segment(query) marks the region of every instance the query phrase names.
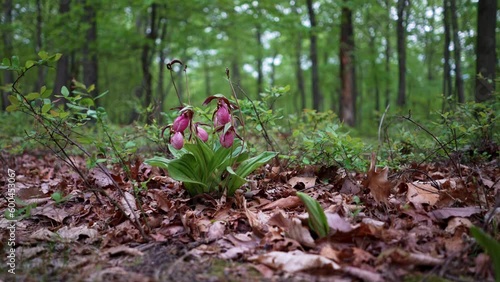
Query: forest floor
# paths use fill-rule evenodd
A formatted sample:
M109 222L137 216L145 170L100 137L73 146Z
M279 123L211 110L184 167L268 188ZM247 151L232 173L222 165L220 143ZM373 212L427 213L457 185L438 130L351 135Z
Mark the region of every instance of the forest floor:
M163 170L146 165L140 159L129 164L130 180L119 166L107 168L120 189L99 169L86 170L86 160L78 155L71 158L89 177L85 184L78 174L52 155L41 152L32 152L17 156L2 154L1 190L3 196L0 200L1 251L0 280L9 281L494 281L491 260L474 241L469 232L469 226L476 225L492 231L493 225L485 221L500 222L499 214L488 217L500 198L500 175L499 160L477 165L442 163L412 165L395 172L373 167L362 173L349 172L337 167L306 167L284 170L270 164L251 175L249 183L234 197L213 198L208 196L192 197ZM308 227L306 209L296 194L299 190L318 200L326 213L331 233L325 238L318 238ZM9 201L8 182L15 178L16 222L7 219ZM8 272L13 266L8 264L12 235L15 241L15 275ZM492 232L499 238L498 228ZM121 205L122 209L116 208L113 202Z

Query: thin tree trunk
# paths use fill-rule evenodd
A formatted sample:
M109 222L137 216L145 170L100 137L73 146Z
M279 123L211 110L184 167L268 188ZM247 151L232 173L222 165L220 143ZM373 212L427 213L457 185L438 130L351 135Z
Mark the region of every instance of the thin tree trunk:
M97 44L97 33L96 10L88 0L87 0L84 3L84 22L90 25L86 32L86 38L85 43L83 49L83 80L84 84L88 87L94 84L95 88L94 93L96 97L99 93L98 88L98 60L96 44Z
M11 27L12 19L12 8L13 10L12 0L5 0L3 3L3 17L4 15L3 23L5 28L2 35L2 39L4 47L3 50L4 54L2 56L10 59L13 54L12 37ZM14 73L11 71L4 71L3 74L4 75L3 80L3 85L10 84L14 82ZM4 112L9 103L8 97L11 91L2 90L2 109Z
M296 50L295 55L295 74L297 82L297 86L300 99L301 103L300 109L301 111L307 107L306 103L306 99L305 86L304 77L301 63L302 51L302 38L299 34L299 37L297 38L295 50Z
M306 102L306 98L304 78L301 61L302 57L302 33L298 32L295 47L295 75L297 83L297 87L300 101L300 109L299 113L307 107ZM296 6L292 9L297 17L299 15L298 10Z
M478 5L477 33L476 62L476 74L478 75L476 79L476 85L475 98L476 102L483 102L492 99L495 88L494 78L496 78L495 73L495 67L497 60L495 51L496 49L496 40L495 29L497 25L496 20L496 13L498 4L497 0L479 0Z
M443 85L443 93L444 97L448 97L448 98L452 96L452 81L451 77L450 54L450 47L451 41L450 22L449 0L444 0L443 4L444 8L443 14L444 18L443 22L445 39L443 55L444 57ZM442 111L446 111L446 106L448 103L446 98L443 102Z
M256 57L257 65L257 76L258 74L257 81L257 97L260 97L260 93L264 92L263 91L263 63L262 44L262 40L261 27L259 24L256 26L256 30L257 50L257 59Z
M211 88L211 84L210 69L209 65L207 61L207 59L205 56L203 66L205 85L205 96L208 97L213 94Z
M388 24L386 25L385 38L385 47L384 51L385 57L385 107L387 107L390 103L390 91L391 86L390 63L391 50L390 41L390 25ZM389 0L385 0L385 6L387 13L387 21L389 22L391 21L390 17L390 13L391 9L390 2Z
M157 4L153 3L150 7L149 25L147 27L145 39L146 39L142 48L141 58L142 74L143 72L142 86L144 90L144 107L146 108L150 107L153 100L152 77L151 71L150 69L153 50L156 37L156 26ZM152 116L148 116L147 121L148 123L152 122Z
M307 0L307 5L310 23L311 27L310 34L310 57L312 65L312 89L313 109L317 111L321 111L322 96L320 90L319 70L318 66L317 45L317 26L314 9L313 8L313 0Z
M371 73L372 73L375 85L375 111L378 112L380 111L380 99L379 82L379 78L377 68L377 64L376 60L378 55L378 53L375 46L375 42L376 36L374 27L370 27L369 30L369 46L371 58L371 66L372 68Z
M342 7L341 22L340 51L340 68L341 88L339 117L342 121L351 126L355 126L355 119L356 115L355 106L356 100L355 77L355 73L354 51L354 47L352 15L352 11L348 7L344 6ZM344 4L347 2L344 0Z
M464 86L461 67L461 47L459 35L457 16L456 0L450 0L450 7L451 19L453 31L454 57L455 65L455 89L457 96L457 100L460 104L465 102L464 90Z
M407 8L409 4L408 0L398 0L397 5L397 37L398 59L398 91L397 106L404 106L406 103L406 25L407 21L406 20L408 13Z
M161 41L162 45L159 47L158 54L160 61L159 65L157 90L158 96L158 100L156 104L154 116L158 123L162 123L161 122L162 117L160 113L162 110L163 101L164 101L166 97L166 93L164 85L165 77L166 56L164 44L166 36L167 30L167 19L163 17L160 20L160 27L161 25L159 38Z
M61 93L61 88L64 86L70 88L71 83L70 66L70 54L68 53L64 54L63 54L57 63L56 77L54 85L54 93L59 94ZM59 7L59 12L61 15L69 12L70 8L71 0L60 0ZM70 52L68 49L66 52Z
M43 49L42 30L43 21L42 14L42 0L37 0L36 3L36 29L35 40L36 44L35 49L38 54ZM38 73L37 80L36 82L34 91L39 91L42 86L44 85L46 74L46 68L40 67L37 69Z
M426 52L427 74L427 78L430 82L434 80L433 61L435 50L434 42L433 38L435 29L434 30L435 22L435 5L434 1L429 1L428 6L432 7L432 11L428 24L430 30L425 33L426 47Z

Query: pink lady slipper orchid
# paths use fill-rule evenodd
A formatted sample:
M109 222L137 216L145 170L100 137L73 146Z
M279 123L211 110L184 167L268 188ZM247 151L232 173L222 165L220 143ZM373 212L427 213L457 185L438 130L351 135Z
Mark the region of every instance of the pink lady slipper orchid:
M196 128L196 133L199 138L204 142L206 142L208 139L208 135L207 131L205 131L202 127L198 125Z
M223 103L220 103L216 112L215 117L214 123L216 127L218 127L226 124L230 122L231 121L231 117L227 104Z
M178 150L182 149L182 148L184 144L183 134L180 132L175 132L171 138L170 137L170 142L173 147Z
M184 112L174 120L172 127L172 130L175 132L183 132L188 126L190 122L190 118L188 112Z
M229 130L222 134L221 134L220 138L220 142L223 147L228 148L232 146L235 138L234 131L231 127Z

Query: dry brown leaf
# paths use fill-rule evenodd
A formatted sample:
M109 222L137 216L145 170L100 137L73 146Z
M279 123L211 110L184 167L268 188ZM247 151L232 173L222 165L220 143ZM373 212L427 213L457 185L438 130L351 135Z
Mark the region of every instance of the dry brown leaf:
M358 185L348 178L346 178L343 183L342 186L342 187L339 192L344 194L353 195L354 195L360 192L360 189Z
M121 203L123 208L126 215L133 219L133 220L138 219L138 215L136 214L137 208L136 202L134 196L128 192L124 192L124 197L121 198Z
M246 200L244 198L243 202L245 214L254 233L258 235L259 236L263 236L268 232L268 228L266 224L268 220L268 218L266 218L264 223L263 220L262 215L263 215L262 211L259 211L260 216L251 211L247 208Z
M381 274L374 272L355 267L348 266L344 266L342 269L344 272L352 276L362 279L363 281L370 282L381 282L385 281L382 276Z
M31 239L43 241L54 241L57 237L57 235L53 232L50 231L46 228L40 228L32 233L29 237Z
M209 241L216 240L217 240L223 237L226 229L226 225L225 222L221 221L216 221L212 223L209 228L206 236Z
M291 224L291 220L289 219L284 215L282 211L278 211L271 216L267 223L268 225L273 226L277 226L283 229L287 229L290 225Z
M317 177L292 177L289 181L288 179L288 184L292 186L290 187L295 187L298 183L302 182L304 185L304 189L310 188L315 186Z
M412 253L407 251L400 248L392 248L384 251L379 255L379 260L384 259L390 256L390 260L401 264L408 265L421 265L434 266L442 264L444 260L440 258L436 258L430 255L421 253Z
M449 221L447 226L445 229L445 231L451 234L454 234L457 228L461 227L465 227L467 230L473 225L470 220L466 218L455 217L450 220Z
M414 183L407 183L408 188L407 195L407 200L414 204L418 206L425 204L432 206L439 200L439 191L429 183L412 182Z
M250 250L248 247L242 246L236 246L228 249L224 252L222 252L217 256L222 259L229 260L236 259L246 252Z
M309 230L310 229L303 227L301 221L297 218L293 218L289 227L285 232L286 236L299 242L301 245L309 247L314 247L315 245L314 239L313 239Z
M339 232L346 233L352 231L353 228L349 222L342 218L336 213L325 213L325 214L327 218L328 224L333 233Z
M256 256L250 257L249 260L264 264L270 267L292 273L301 271L305 271L314 269L331 270L341 269L339 265L333 261L319 255L309 254L297 250L290 252L282 252L276 251Z
M65 218L69 215L64 208L55 208L52 202L48 204L42 207L37 207L31 210L31 214L34 215L38 215L45 216L57 222L62 223Z
M148 193L152 193L156 202L157 202L158 208L168 213L172 208L173 207L173 203L168 198L163 195L162 191L153 189Z
M108 248L110 249L103 250L103 254L107 255L114 256L121 254L125 254L133 256L143 256L144 254L140 251L134 248L129 247L125 245L119 245L119 246Z
M86 226L81 226L73 227L71 228L67 226L64 226L58 230L57 233L59 234L60 238L66 241L70 242L77 241L82 238L84 237L88 237L89 238L85 241L89 243L94 242L99 239L98 236L98 231L94 229L91 229Z
M97 168L95 168L90 171L90 178L94 181L95 185L99 188L106 188L111 187L113 186L113 182L112 179L109 178L106 173L104 173L101 169Z
M481 208L477 207L462 207L458 208L452 207L444 207L446 208L437 209L430 212L430 215L434 217L435 219L440 220L446 219L450 217L468 217L474 214L480 213L481 212Z
M279 199L266 205L261 208L263 210L268 210L276 208L289 209L302 205L302 203L300 199L296 196L287 196L289 197Z
M340 262L340 260L338 256L340 252L340 251L333 249L333 247L329 244L324 244L320 249L320 255L327 258L332 260L336 262Z
M376 201L380 203L380 202L387 203L390 195L391 189L394 185L388 180L388 168L386 167L382 169L377 171L376 166L376 157L375 153L372 153L370 167L367 173L367 178L363 182L364 187L369 188L371 193Z

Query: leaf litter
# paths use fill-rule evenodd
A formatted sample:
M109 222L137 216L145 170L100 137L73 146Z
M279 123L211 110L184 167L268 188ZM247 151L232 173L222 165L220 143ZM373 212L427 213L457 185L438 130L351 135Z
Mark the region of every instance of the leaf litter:
M269 166L250 177L250 182L232 198L189 197L181 183L172 180L166 171L150 167L137 160L133 179L126 178L119 167L112 167L109 172L123 193L119 193L105 174L95 169L86 171L93 186L106 192L109 197L96 196L92 187L87 187L69 168L49 154L41 155L26 154L4 158L14 161L5 165L16 170L16 191L19 198L16 241L21 282L41 277L51 280L132 281L216 281L220 280L257 281L269 279L277 281L398 281L409 275L420 277L438 276L451 280L494 281L490 257L474 244L468 229L473 225L481 226L487 219L499 222L496 201L499 191L500 169L493 164L473 168L462 165L461 177L439 165L434 164L408 165L412 170L426 173L412 173L394 180L388 168L377 168L374 154L368 171L352 174L337 168L307 168L285 171ZM307 211L296 194L299 190L317 200L325 211L330 231L326 237L320 238L309 229ZM147 235L145 239L130 219L138 218ZM64 196L72 195L61 202L56 202L49 196L59 191ZM0 227L5 230L10 222L2 213ZM85 160L75 155L73 159L85 171ZM7 242L8 231L2 231L2 242ZM6 198L1 198L0 204L4 209L7 205ZM321 171L321 175L311 175L311 171ZM123 209L117 209L112 201L120 204Z

